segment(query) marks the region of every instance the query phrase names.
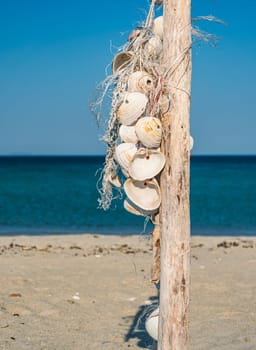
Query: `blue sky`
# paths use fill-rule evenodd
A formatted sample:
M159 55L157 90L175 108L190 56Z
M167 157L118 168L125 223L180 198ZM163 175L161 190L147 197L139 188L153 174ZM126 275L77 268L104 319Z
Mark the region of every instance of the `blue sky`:
M105 78L105 66L111 62L115 52L115 48L125 42L130 31L143 20L149 5L148 0L101 1L41 0L0 0L0 154L104 154L105 146L99 139L104 129L98 130L94 118L89 109L89 101L93 98L97 84ZM193 46L193 69L191 119L191 132L195 140L193 154L256 154L256 109L255 105L256 61L256 28L255 23L256 3L252 1L194 0L192 4L193 16L212 14L228 23L226 27L212 23L200 23L201 27L210 31L220 37L220 41L215 48L203 44Z

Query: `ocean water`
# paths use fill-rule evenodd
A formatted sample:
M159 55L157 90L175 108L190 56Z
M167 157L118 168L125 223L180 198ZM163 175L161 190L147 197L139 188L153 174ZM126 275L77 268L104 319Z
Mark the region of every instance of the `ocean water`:
M134 216L123 209L123 201L119 199L115 200L110 210L105 212L99 209L97 200L99 196L96 187L99 176L99 171L104 161L104 157L0 157L0 235L25 234L39 234L80 233L84 232L110 234L141 234L150 232L153 224L145 222L144 218ZM221 156L192 156L191 161L191 216L192 234L211 235L256 235L256 157Z

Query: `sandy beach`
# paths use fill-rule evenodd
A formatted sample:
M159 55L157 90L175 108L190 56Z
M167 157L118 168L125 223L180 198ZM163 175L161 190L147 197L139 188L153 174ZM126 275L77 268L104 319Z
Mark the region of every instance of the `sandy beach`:
M155 286L150 282L151 256L151 242L149 237L137 236L105 236L84 234L64 236L40 236L0 237L0 282L1 286L0 307L0 349L9 350L46 350L127 349L149 349L152 342L145 332L144 325L145 316L155 307L157 300L157 292ZM256 238L228 237L204 237L194 236L191 243L191 294L190 317L190 341L192 350L216 349L223 350L256 350L256 267Z

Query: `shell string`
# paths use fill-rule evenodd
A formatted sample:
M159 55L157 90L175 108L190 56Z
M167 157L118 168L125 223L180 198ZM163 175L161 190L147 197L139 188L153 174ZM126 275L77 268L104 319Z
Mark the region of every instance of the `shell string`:
M112 99L111 110L106 132L104 137L102 138L107 144L107 149L104 166L101 173L100 180L101 178L102 187L98 189L100 196L98 200L99 207L105 210L108 210L114 197L112 185L109 181L110 177L117 174L118 166L114 159L116 145L118 144L119 123L116 114L116 112L123 99L126 89L128 77L135 69L137 65L142 69L146 70L156 77L155 71L159 65L158 63L152 64L152 59L146 59L143 50L144 45L152 35L151 29L154 16L154 0L150 7L150 9L145 24L141 29L141 35L122 47L123 51L128 51L132 50L134 57L130 64L117 74L116 75L107 77L103 84L104 88L102 97L97 102L94 106L100 106L97 121L100 120L102 113L102 105L105 97L113 84L115 84L115 87L112 93ZM150 69L151 65L154 68ZM150 67L146 69L145 67Z
M171 105L171 95L165 94L167 85L167 79L171 77L184 59L192 47L190 46L184 49L171 65L164 72L162 67L163 53L161 52L158 57L153 57L147 54L144 49L149 40L153 37L152 31L156 0L152 0L145 22L141 27L137 27L133 36L130 34L129 41L118 49L119 52L131 52L132 56L130 63L125 65L118 73L108 75L106 79L96 88L102 91L101 95L98 100L91 105L93 111L96 115L98 125L103 117L105 104L107 99L111 100L109 117L106 123L106 132L102 139L107 144L107 150L104 165L97 186L100 197L98 200L99 207L105 210L109 209L112 201L116 196L113 192L113 187L109 179L118 174L119 166L115 160L115 149L119 141L119 130L120 124L117 117L117 111L123 100L124 96L127 91L127 84L129 76L138 69L145 71L153 77L154 85L154 89L150 92L149 101L146 112L151 116L160 118L167 113ZM216 40L216 37L192 27L193 42L197 40L202 40L208 42ZM201 16L192 20L196 21L205 20L221 23L212 16ZM160 101L161 96L166 96L167 102L166 111L163 113ZM99 184L101 181L101 189ZM120 189L118 197L121 193ZM178 86L172 88L178 88Z
M151 3L150 7L145 23L145 27L147 28L151 28L153 23L154 15L155 4L155 0L152 0Z

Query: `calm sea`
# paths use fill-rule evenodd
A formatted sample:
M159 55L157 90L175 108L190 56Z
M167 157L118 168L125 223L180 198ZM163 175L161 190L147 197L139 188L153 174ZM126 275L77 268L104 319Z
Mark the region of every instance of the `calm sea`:
M83 232L113 234L138 234L150 232L152 228L150 223L146 224L144 218L131 215L123 209L122 200L115 200L110 210L106 212L97 208L98 193L96 188L96 184L99 178L97 171L101 168L104 161L104 157L0 157L0 235L21 234L79 233ZM213 235L256 235L256 157L239 156L193 156L191 160L191 212L192 234Z

